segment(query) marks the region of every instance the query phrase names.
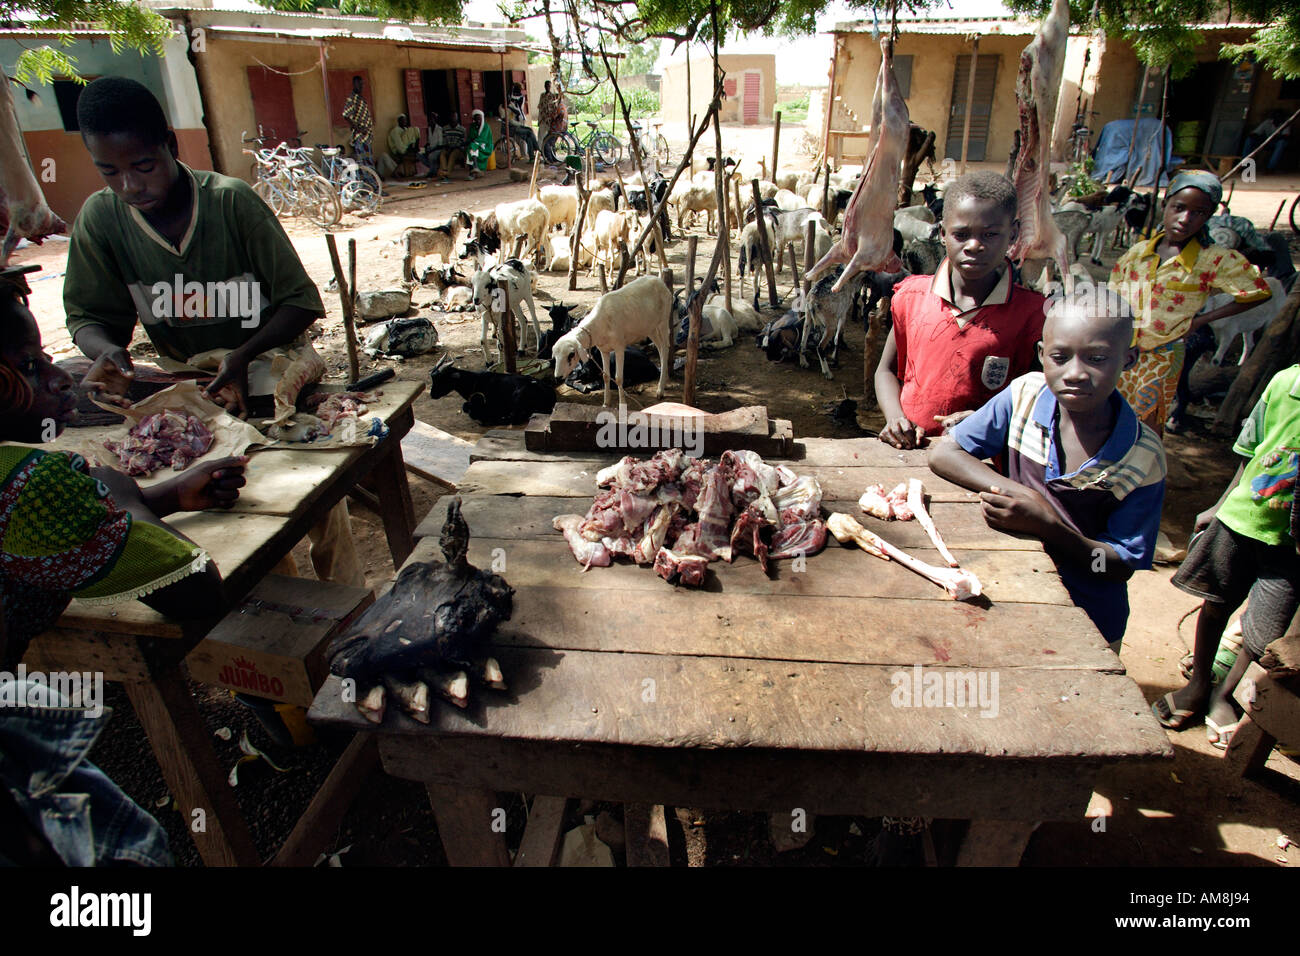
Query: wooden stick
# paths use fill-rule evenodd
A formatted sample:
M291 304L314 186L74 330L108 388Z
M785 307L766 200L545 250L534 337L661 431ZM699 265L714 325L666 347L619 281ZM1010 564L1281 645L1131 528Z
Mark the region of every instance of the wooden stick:
M689 307L688 334L683 386L683 404L693 405L695 399L700 323L703 296L694 297L694 278L698 236L693 234L688 239L685 288L684 294ZM676 335L676 321L670 329L670 340L674 340Z
M974 37L968 80L966 97L959 173L964 175L967 167L967 158L977 63L979 52L979 34ZM1043 131L1042 135L1051 136L1051 131ZM872 130L873 136L878 131Z
M597 261L596 266L597 275L600 291L602 295L606 294L608 290L604 263Z
M536 188L539 171L539 167L541 155L540 149L534 154L534 159L530 182L529 193L529 198L534 198L536 193Z
M515 318L510 297L510 286L508 281L503 281L499 286L503 292L504 300L504 314L502 318L502 333L505 365L507 374L517 374L517 362L516 358L517 346L515 327Z
M791 273L794 284L794 291L797 293L800 287L799 275L797 271L796 262L796 248L793 240L788 243L786 247L790 262Z
M757 227L765 271L768 283L768 291L770 307L774 309L779 307L772 253L768 238L765 220L765 216L761 202L758 180L754 178L751 182Z
M1138 99L1134 111L1133 125L1130 135L1130 140L1126 154L1125 163L1118 180L1123 183L1128 173L1128 169L1135 149L1139 119L1144 103L1150 68L1150 64L1144 64L1144 71ZM1133 182L1129 183L1130 187L1134 185L1136 180L1136 175Z
M820 211L823 217L828 222L828 229L831 219L830 215L829 184L830 166L829 161L824 158L823 181L823 190L821 207Z
M1281 125L1249 154L1241 159L1225 176L1221 177L1221 181L1225 182L1232 177L1250 160L1267 146L1289 126L1300 114L1300 109L1297 109L1285 123ZM1277 217L1273 218L1275 225Z
M804 321L808 321L808 306L812 282L807 276L815 263L814 254L815 223L810 220L805 224L805 251L802 280L796 283L796 308L804 314ZM794 250L791 244L791 251L792 267L794 260ZM833 331L828 329L829 333L833 335ZM821 352L821 345L817 351Z
M345 332L351 380L356 381L359 377L356 334L353 322L353 303L350 293L350 287L344 275L334 235L326 232L326 239L341 304L342 320Z
M577 284L577 274L583 227L588 209L591 193L584 181L586 176L578 176L578 188L582 199L576 224L570 241L571 249L571 258L568 279L568 291L575 291Z
M772 168L774 175L779 168L778 164L779 144L781 125L781 113L778 109L775 113L775 121L773 139Z
M619 240L620 262L620 266L614 286L615 290L621 288L622 286L631 261L630 253L624 240Z

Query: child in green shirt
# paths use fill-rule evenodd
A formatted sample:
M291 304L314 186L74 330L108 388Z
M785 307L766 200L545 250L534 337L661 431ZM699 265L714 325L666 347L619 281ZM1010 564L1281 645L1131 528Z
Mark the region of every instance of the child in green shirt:
M1242 428L1233 450L1249 460L1240 466L1236 476L1215 506L1198 516L1192 545L1172 584L1204 599L1196 630L1193 671L1188 685L1157 700L1152 708L1163 726L1179 731L1204 712L1210 743L1225 750L1239 721L1232 694L1249 664L1261 657L1268 644L1284 634L1300 602L1300 556L1296 537L1295 488L1300 465L1300 364L1276 374ZM1225 627L1236 608L1249 598L1243 621L1243 650L1219 687L1211 686L1211 668Z

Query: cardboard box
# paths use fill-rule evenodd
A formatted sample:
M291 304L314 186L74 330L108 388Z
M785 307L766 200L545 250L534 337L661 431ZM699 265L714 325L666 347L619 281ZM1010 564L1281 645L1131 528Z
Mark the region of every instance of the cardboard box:
M328 673L323 651L332 637L346 630L374 600L372 591L302 578L268 575L245 599L240 607L229 613L185 659L189 674L194 680L277 701L308 707Z

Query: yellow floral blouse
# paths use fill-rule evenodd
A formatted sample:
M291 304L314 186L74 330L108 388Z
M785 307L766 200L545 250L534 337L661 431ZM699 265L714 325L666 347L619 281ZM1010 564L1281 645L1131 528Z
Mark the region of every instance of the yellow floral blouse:
M1155 250L1165 235L1161 231L1149 240L1132 245L1118 260L1111 273L1110 286L1130 304L1135 316L1134 345L1146 351L1179 339L1187 334L1192 319L1213 291L1230 293L1237 302L1252 302L1267 298L1271 292L1257 268L1236 251L1215 245L1203 248L1195 238L1189 241L1179 255L1161 263Z

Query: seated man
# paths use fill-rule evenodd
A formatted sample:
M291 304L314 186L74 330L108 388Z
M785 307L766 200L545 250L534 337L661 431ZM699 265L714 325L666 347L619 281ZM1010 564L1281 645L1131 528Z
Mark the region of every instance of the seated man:
M531 161L539 147L537 137L528 122L524 108L524 95L520 83L514 83L509 101L509 123L511 136L519 138L524 144L527 150L524 160Z
M467 137L467 132L460 122L460 113L452 113L451 124L441 129L442 147L438 159L438 168L441 184L449 183L448 175L453 165L464 164L466 154L465 149Z
M419 129L410 124L406 114L399 114L396 124L390 132L388 138L388 153L380 157L379 175L386 178L396 172L404 178L412 178L415 174L415 165L419 144Z
M88 197L71 230L64 294L67 324L76 345L94 362L82 385L123 405L134 373L127 349L139 320L165 366L175 371L198 359L220 364L205 393L233 414L248 415L250 367L273 348L296 358L312 349L305 332L324 312L321 298L274 214L244 181L189 168L177 161L178 143L156 98L138 81L106 76L86 86L77 105L82 141L108 187ZM341 503L312 532L314 565L320 578L364 587L364 579L353 547L345 503Z
M467 134L467 145L465 153L466 164L469 168L468 179L475 180L480 172L487 170L489 162L495 151L494 141L491 129L486 123L484 113L480 110L473 110L471 124Z
M431 110L427 114L427 126L428 130L426 144L420 155L421 160L428 170L427 177L431 179L435 175L443 148L443 128L439 122L439 115Z

